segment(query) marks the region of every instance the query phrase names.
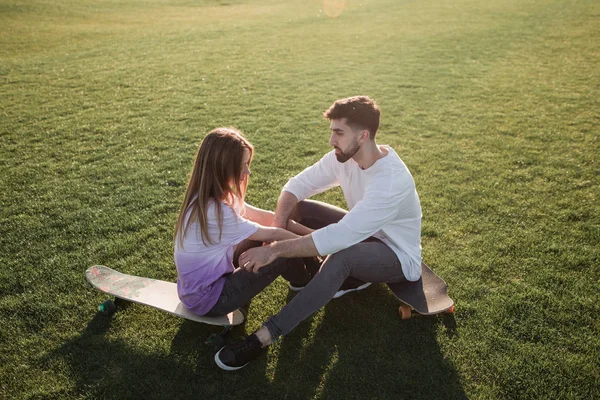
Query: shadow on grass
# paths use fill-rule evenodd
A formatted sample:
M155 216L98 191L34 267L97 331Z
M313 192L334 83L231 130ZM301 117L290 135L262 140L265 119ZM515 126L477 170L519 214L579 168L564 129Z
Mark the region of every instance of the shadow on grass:
M463 399L467 398L461 386L455 369L444 357L436 339L436 332L441 325L450 337L456 334L456 323L453 315L431 316L414 316L412 320L402 321L395 310L400 302L382 285L374 285L363 292L352 294L331 302L324 308L324 315L312 337L312 341L301 346L302 339L309 335L310 323L303 323L281 341L277 367L272 386L278 390L282 398L294 398L359 399L374 398ZM303 379L290 379L299 375Z
M261 357L239 372L221 371L213 361L214 352L203 343L211 333L219 332L221 328L183 320L170 345L148 346L148 339L140 341L135 337L115 340L109 333L112 320L99 314L94 317L80 335L49 354L42 360L44 369L68 374L72 387L59 389L54 395L115 399L139 398L150 399L179 398L264 398L309 399L313 398L342 399L384 398L461 399L466 398L454 368L445 360L436 340L436 332L442 323L447 332L455 332L453 316L435 317L417 317L408 321L401 321L395 310L399 302L381 285L374 285L363 292L345 296L326 305L321 322L310 318L302 323L265 357ZM246 332L244 325L234 328L230 335L232 341Z
M212 333L219 332L222 327L210 326L183 320L180 328L173 338L169 351L165 352L164 347L156 345L156 349L146 346L147 340L142 341L143 348L136 347L136 342L110 338L109 331L113 320L97 313L79 337L68 342L45 357L42 361L46 370L56 371L59 366L67 365L69 378L75 383L73 388L60 390L52 395L81 396L106 399L128 399L221 398L228 397L231 392L238 394L250 389L254 395L260 394L268 385L265 377L266 359L258 360L253 366L233 375L218 368L213 361L214 352L204 344L204 340ZM242 335L243 325L233 329L232 335Z

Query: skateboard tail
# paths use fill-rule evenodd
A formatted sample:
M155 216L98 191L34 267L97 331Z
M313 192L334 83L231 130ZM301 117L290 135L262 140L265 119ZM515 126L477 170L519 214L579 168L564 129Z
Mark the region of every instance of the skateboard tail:
M453 300L448 296L446 283L427 266L423 262L422 267L422 274L420 280L413 282L406 281L395 283L387 283L388 287L403 304L399 307L399 312L403 319L409 318L412 308L418 313L424 315L433 315L453 310L454 304Z

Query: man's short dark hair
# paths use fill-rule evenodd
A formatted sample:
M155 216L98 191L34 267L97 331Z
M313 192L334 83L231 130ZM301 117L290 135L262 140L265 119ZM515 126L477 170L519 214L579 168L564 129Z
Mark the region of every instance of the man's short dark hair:
M335 101L331 107L324 112L324 116L330 120L346 118L346 123L351 126L368 130L370 134L370 139L374 139L379 126L380 114L380 110L375 101L367 96L355 96Z

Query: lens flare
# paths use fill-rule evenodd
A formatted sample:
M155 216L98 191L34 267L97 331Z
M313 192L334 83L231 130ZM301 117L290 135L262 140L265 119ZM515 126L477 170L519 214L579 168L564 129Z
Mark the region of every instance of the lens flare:
M346 4L346 0L323 0L323 10L326 15L331 18L335 18L339 17L342 13L344 9Z

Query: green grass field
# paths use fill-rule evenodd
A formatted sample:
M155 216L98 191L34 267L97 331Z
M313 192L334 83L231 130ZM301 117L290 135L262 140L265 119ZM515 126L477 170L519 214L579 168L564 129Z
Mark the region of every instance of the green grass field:
M593 0L419 0L27 0L0 0L0 399L90 398L200 399L591 399L600 397L600 23L600 3ZM454 316L398 318L396 298L382 284L332 302L271 348L268 354L235 374L218 370L203 339L220 329L191 322L134 304L109 320L96 314L96 306L106 298L87 283L83 273L91 264L104 264L123 272L174 281L177 275L172 260L172 229L197 146L205 133L217 126L234 126L243 130L256 147L248 202L271 210L285 181L328 152L328 123L321 114L335 99L358 94L373 96L383 109L378 143L392 145L413 173L423 206L423 258L447 283L458 310ZM251 332L292 297L281 278L253 301L246 325L236 328L233 337ZM346 206L339 190L318 197L339 206Z

